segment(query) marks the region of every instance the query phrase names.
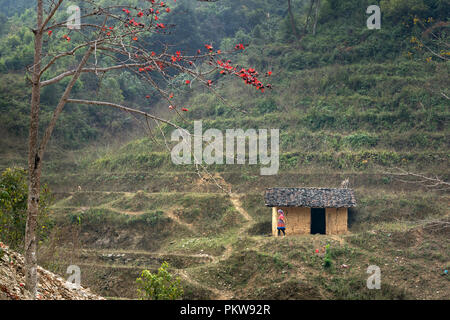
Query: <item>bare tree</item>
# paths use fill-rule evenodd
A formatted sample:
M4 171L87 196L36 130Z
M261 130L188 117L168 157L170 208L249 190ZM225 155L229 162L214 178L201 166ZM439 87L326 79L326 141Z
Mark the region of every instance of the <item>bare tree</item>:
M231 65L231 61L222 59L216 60L218 56L222 57L223 53L208 44L194 55L183 55L181 51L171 52L169 46L160 44L158 54L150 50L139 38L153 34L164 35L170 27L161 22L160 17L172 12L166 3L149 0L145 8L116 4L108 6L100 6L105 1L89 0L79 0L81 22L79 28L66 29L68 20L55 21L59 11L65 12L62 7L65 0L37 0L36 14L37 24L32 30L34 34L34 62L27 70L31 75L29 79L32 88L29 137L28 168L29 190L25 242L26 287L35 297L37 289L37 257L36 230L42 167L45 151L63 107L68 103L103 106L117 109L143 117L146 121L150 120L182 129L174 123L133 107L122 105L114 102L83 99L71 96L75 83L84 74L90 73L100 77L117 70L127 70L156 90L178 116L182 118L182 112L187 110L176 105L170 92L163 84L176 81L179 74L186 74L214 92L212 80L207 79L216 71L238 77L263 92L265 87L272 88L263 84L257 79L258 74L254 69ZM69 80L54 110L53 115L40 140L39 138L39 116L41 92L43 87L62 83L67 77ZM76 61L75 66L50 78L46 78L50 71L57 72L61 67L61 62L68 57ZM66 41L72 45L71 49L61 52L52 52L48 45L52 41ZM237 44L234 51L244 50L243 44ZM64 32L62 38L56 34ZM72 35L78 39L70 39Z
M301 39L300 38L299 34L298 34L296 25L294 16L292 10L291 0L288 0L288 11L290 22L292 32L297 40Z
M412 172L405 170L401 168L396 167L384 172L387 175L392 177L401 182L415 185L424 187L431 190L443 190L445 191L450 190L450 183L444 180L437 176L433 177L422 174Z
M418 35L411 38L411 42L416 50L420 52L423 51L427 52L431 55L425 60L429 62L434 58L438 61L448 62L450 59L450 45L447 34L447 30L450 25L450 22L437 21L436 23L431 17L423 21L418 18L414 18L414 23L419 25L420 29L420 33ZM427 86L426 89L434 94L441 96L447 100L450 100L448 93L443 91L449 88L441 88L439 89L433 86ZM443 72L442 75L444 79L448 78L448 73Z
M315 17L314 16L313 30L312 32L314 36L316 33L317 21L318 21L320 5L320 0L316 0Z
M412 42L416 42L419 49L423 47L431 54L435 57L441 60L446 61L450 60L449 56L450 44L448 41L445 30L450 26L450 22L439 21L427 27L424 22L417 18L417 21L421 27L422 32L419 38L414 38ZM432 22L430 19L430 23Z
M308 31L308 28L310 20L312 13L313 8L316 1L317 0L310 0L310 4L309 9L307 13L305 22L302 34L302 37L306 35Z
M291 29L294 36L295 36L296 40L300 42L307 33L311 23L311 19L313 19L312 32L314 36L316 33L317 22L319 13L320 5L320 0L310 0L309 4L309 8L306 14L305 25L304 23L303 29L301 33L298 32L297 27L292 8L291 0L288 0L288 11ZM315 8L314 18L312 18L313 12Z

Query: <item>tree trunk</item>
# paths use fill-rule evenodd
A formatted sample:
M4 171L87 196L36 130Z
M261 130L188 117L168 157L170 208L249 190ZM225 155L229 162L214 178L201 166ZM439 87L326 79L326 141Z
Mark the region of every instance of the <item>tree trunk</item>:
M302 35L302 39L307 33L308 29L309 21L311 17L313 6L315 2L315 0L311 0L310 2L310 6L306 19L304 29Z
M316 33L316 29L319 12L320 6L320 0L318 0L316 1L315 16L313 28L313 35L317 34Z
M31 107L30 119L29 142L28 167L28 192L27 215L24 250L25 254L26 287L32 294L35 298L37 289L37 268L36 245L36 235L37 217L39 209L40 182L41 172L41 163L38 154L38 138L39 120L40 98L40 83L41 61L43 34L41 28L43 21L43 0L37 0L37 26L34 31L35 41L34 64L32 70L32 84Z
M297 40L299 39L299 37L296 26L294 17L292 11L291 4L291 0L288 0L288 10L290 21L292 31Z
M37 169L34 165L30 172L29 177L28 203L25 241L25 258L26 280L26 288L31 292L33 297L36 297L37 287L37 259L36 254L37 248L36 239L37 219L39 208L39 202L40 180L41 175L40 164L36 163Z

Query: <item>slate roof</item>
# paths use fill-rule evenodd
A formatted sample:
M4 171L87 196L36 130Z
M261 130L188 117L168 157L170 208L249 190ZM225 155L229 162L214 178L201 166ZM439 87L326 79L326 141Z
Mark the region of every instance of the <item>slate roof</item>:
M299 207L322 208L340 208L344 207L347 208L356 206L356 202L353 190L345 188L267 188L265 194L265 205L269 207Z

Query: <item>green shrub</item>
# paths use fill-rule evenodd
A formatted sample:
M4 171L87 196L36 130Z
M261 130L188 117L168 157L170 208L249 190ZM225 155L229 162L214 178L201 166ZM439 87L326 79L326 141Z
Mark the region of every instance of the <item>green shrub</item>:
M138 291L141 300L174 300L180 298L184 292L181 286L179 277L174 278L172 274L168 271L169 265L165 260L159 269L158 268L158 273L154 274L147 270L142 270L141 277L136 280L139 286Z
M27 182L27 172L22 168L6 168L0 176L0 240L6 243L12 248L17 249L21 248L24 239L25 233L27 210L28 189ZM44 240L47 236L53 224L49 216L49 207L52 200L52 196L47 186L48 185L44 185L41 191L39 207L37 236L39 240Z
M329 269L332 267L331 251L330 246L328 243L325 248L325 252L323 266L324 268Z
M374 136L370 135L366 133L356 133L348 136L344 138L344 143L350 146L355 149L357 149L365 147L375 147L378 142L378 138Z

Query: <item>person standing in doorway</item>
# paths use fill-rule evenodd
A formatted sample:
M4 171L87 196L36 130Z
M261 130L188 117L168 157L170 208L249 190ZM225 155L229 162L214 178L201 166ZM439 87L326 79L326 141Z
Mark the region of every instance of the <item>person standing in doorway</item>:
M280 208L278 211L279 216L278 219L277 231L278 229L278 235L279 237L282 231L284 236L286 235L285 231L286 227L286 220L284 214L284 213Z

